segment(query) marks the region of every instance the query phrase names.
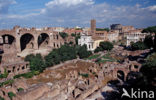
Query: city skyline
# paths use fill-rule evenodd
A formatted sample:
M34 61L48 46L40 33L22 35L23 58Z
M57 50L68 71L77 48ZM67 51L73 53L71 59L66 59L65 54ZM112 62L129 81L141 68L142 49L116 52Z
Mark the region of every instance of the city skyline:
M144 27L152 26L155 25L156 21L156 1L154 0L101 0L50 0L32 0L28 2L29 1L23 0L0 0L0 29L12 28L12 27L16 25L20 25L22 27L47 27L45 26L54 27L75 27L73 26L89 27L90 25L90 19L96 19L97 21L97 27L108 27L112 24L119 23L119 24L128 25L132 25L139 28Z

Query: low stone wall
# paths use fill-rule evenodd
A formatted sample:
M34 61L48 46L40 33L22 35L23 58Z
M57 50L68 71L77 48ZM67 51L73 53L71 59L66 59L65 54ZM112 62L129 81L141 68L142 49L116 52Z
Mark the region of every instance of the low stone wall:
M35 100L43 96L43 94L49 92L50 91L50 87L49 89L48 85L44 84L41 84L31 87L26 91L18 93L15 99L16 100Z

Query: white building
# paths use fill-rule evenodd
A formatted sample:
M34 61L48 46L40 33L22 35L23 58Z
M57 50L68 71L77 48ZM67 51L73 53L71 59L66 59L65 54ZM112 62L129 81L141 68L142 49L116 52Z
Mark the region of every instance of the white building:
M126 45L128 46L133 42L134 43L139 41L143 41L144 40L146 35L148 34L146 33L141 33L141 31L133 30L135 31L131 31L127 33L126 34L126 41L127 39Z
M79 40L78 38L78 44L82 46L85 45L87 46L87 50L92 51L94 50L93 45L94 42L91 35L88 35L82 34L80 38Z
M63 32L65 28L61 27L55 27L53 30L57 32Z

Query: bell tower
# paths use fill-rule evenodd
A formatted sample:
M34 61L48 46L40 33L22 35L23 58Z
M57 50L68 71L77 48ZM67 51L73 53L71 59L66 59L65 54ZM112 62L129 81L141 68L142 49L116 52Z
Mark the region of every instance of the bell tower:
M97 20L93 19L91 21L91 34L94 35L95 35L96 29L96 21Z

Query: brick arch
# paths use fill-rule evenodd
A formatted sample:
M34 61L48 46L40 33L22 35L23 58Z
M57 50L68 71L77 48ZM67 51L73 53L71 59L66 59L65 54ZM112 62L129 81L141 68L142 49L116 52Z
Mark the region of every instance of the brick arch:
M2 31L4 30L0 31L0 36L6 35L10 35L14 37L16 37L16 33L13 31Z
M38 48L44 43L44 46L48 46L50 42L50 37L48 33L40 33L37 38Z
M130 72L128 65L127 67L115 68L113 71L113 77L116 79L120 78L118 76L118 71L122 71L122 75L124 75L124 78L123 76L122 81L125 81L128 73Z
M125 72L122 70L117 70L116 75L117 73L117 79L119 79L123 81L125 81L125 76L126 78Z
M28 46L29 43L29 48L32 49L33 49L35 44L34 45L35 37L33 34L29 33L24 33L26 34L22 34L20 37L20 43L21 51L27 48ZM27 35L27 36L26 37L26 35Z
M16 37L13 35L8 34L5 34L1 35L1 36L3 40L3 43L13 44L11 43L16 42Z

